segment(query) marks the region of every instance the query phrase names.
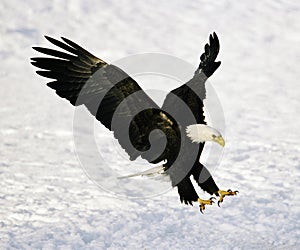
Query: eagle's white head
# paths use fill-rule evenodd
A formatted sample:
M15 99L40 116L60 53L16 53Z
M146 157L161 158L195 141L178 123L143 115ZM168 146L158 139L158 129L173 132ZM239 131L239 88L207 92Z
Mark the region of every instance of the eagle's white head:
M212 141L217 143L224 147L225 143L225 142L220 132L213 128L209 126L202 124L196 124L188 126L187 126L186 130L187 136L193 141L191 142L202 143L206 141Z

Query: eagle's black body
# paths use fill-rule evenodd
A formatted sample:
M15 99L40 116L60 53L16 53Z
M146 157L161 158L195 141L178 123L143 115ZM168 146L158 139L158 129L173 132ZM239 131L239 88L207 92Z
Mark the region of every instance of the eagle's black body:
M221 62L215 62L219 49L219 42L215 33L209 37L209 44L205 44L205 52L200 56L201 61L199 66L191 80L178 88L171 91L167 96L162 107L158 107L133 79L118 67L109 64L91 54L70 40L63 38L63 42L47 37L50 42L67 52L62 52L46 48L34 47L39 52L52 56L44 58L40 57L32 58L32 64L44 71L36 71L40 75L55 80L47 84L50 88L55 89L59 96L66 99L74 106L83 105L107 128L114 132L114 135L133 161L139 156L154 164L166 160L164 167L170 176L173 186L177 186L181 202L192 205L192 201L197 201L198 197L190 179L191 174L201 188L209 193L218 195L218 188L206 168L198 161L205 143L199 144L192 143L185 134L186 126L197 123L205 124L205 118L203 112L203 101L205 97L205 82L219 66ZM185 109L177 106L177 98L181 99L190 110L192 114L192 119L176 119L176 117L185 118ZM151 141L148 134L155 129L163 131L164 135L155 132L152 139L157 145L163 145L165 139L163 154L158 147L151 147ZM184 178L179 180L176 172L172 171L172 166L177 164L181 168L188 168ZM192 162L187 162L192 158Z

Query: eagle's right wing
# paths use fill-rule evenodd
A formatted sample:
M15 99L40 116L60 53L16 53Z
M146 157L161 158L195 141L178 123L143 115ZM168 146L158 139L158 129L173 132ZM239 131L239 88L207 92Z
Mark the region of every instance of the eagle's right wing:
M82 104L106 127L114 132L114 136L129 155L131 160L133 160L140 155L150 161L154 161L153 157L143 153L150 149L149 135L152 130L157 128L162 130L169 135L176 136L176 124L168 114L164 113L129 75L119 68L104 61L96 57L78 45L66 38L62 38L63 42L46 36L46 39L66 52L59 51L51 49L38 47L32 47L37 51L52 57L39 57L31 58L33 65L43 70L36 71L40 75L55 80L46 84L51 88L56 90L57 95L68 100L72 105L77 106ZM126 123L130 123L129 130L124 129ZM158 134L157 141L161 138ZM128 140L128 134L130 134L130 140Z

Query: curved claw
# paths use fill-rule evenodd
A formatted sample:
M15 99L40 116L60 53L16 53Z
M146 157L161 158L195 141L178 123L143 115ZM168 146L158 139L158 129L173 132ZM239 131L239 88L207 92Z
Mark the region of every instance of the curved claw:
M222 202L218 201L218 205L220 208L220 203Z
M203 210L199 204L200 211L203 215L204 214L203 211Z
M234 191L233 191L230 189L228 189L227 192L231 192L235 194L238 193L240 192L238 190Z

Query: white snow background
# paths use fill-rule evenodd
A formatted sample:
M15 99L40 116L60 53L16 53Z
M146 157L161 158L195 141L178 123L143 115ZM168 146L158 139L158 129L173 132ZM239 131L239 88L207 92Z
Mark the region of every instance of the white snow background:
M143 1L71 1L5 0L0 2L0 57L1 61L0 76L1 83L0 104L0 249L216 249L300 249L300 243L300 150L299 85L300 5L298 1ZM39 55L30 48L36 46L50 46L42 35L46 34L57 38L63 36L73 40L107 62L113 62L123 57L146 52L158 52L173 55L197 66L204 46L213 30L218 34L221 46L219 58L222 62L221 66L210 79L222 104L226 121L226 145L221 165L212 173L218 185L224 189L230 188L241 191L237 197L226 197L221 207L214 206L208 207L203 216L197 206L191 207L180 204L176 188L156 198L140 199L122 199L108 194L97 187L84 173L74 151L72 127L74 109L68 102L57 97L53 91L46 86L46 80L36 75L29 58ZM103 139L112 136L103 127ZM170 90L175 86L168 85L163 88ZM197 188L201 197L207 196ZM139 84L145 88L141 77ZM122 168L122 160L117 165Z

